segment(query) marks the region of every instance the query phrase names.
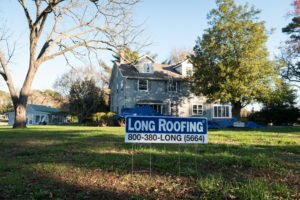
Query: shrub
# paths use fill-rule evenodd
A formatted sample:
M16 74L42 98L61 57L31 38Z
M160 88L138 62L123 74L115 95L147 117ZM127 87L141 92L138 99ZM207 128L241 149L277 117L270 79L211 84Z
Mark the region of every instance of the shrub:
M272 123L275 125L289 125L297 122L298 118L300 117L300 113L298 108L292 107L288 108L284 107L272 107L270 108L265 108L258 112L256 112L252 114L249 116L249 120L254 121L261 124L265 124Z
M115 119L116 114L112 112L108 112L107 114L107 118L108 124L109 126L113 126L117 125L117 123Z
M92 122L99 126L112 126L117 124L114 121L115 113L111 112L106 113L104 112L97 112L92 115Z

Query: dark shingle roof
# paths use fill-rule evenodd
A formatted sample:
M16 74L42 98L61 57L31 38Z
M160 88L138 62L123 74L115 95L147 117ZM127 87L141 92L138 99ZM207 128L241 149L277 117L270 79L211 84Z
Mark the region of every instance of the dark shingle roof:
M29 104L28 106L27 104L27 109L30 110L41 112L54 113L60 113L60 111L56 108L47 106L39 105L35 105Z
M170 79L168 78L182 79L182 75L175 71L174 67L162 64L153 64L154 69L154 73L139 73L138 71L133 65L129 64L120 64L119 67L120 71L124 77L133 78L142 78L161 79Z

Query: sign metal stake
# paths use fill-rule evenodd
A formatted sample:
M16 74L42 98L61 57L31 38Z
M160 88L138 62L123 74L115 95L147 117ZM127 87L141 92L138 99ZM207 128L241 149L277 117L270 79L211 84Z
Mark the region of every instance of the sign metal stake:
M197 162L198 150L198 146L196 143L195 148L195 155L194 156L195 168L197 179L198 177L198 169Z
M152 175L152 145L150 142L150 178Z
M133 177L134 163L134 145L133 147L134 143L132 143L132 151L131 155L132 153L131 166L132 164L131 169L131 177Z
M179 157L178 158L179 172L179 177L181 174L181 151L180 144L178 144Z

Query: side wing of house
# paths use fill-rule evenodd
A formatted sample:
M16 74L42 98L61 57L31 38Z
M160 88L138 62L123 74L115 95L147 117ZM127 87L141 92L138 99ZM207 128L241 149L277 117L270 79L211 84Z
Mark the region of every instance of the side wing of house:
M125 107L124 95L125 95L124 87L125 83L125 79L121 73L117 64L114 64L110 81L109 87L111 91L110 94L110 111L114 112L118 114L122 111L120 110Z

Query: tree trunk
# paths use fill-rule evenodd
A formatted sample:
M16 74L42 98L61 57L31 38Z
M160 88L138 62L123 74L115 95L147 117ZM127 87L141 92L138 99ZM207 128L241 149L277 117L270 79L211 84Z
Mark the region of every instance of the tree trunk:
M232 116L238 119L239 121L241 118L241 114L240 116L241 112L242 106L240 102L236 102L232 104L233 108L232 106Z
M32 60L30 63L29 70L24 81L22 88L20 92L19 98L17 98L16 102L12 102L14 103L15 115L15 121L13 127L14 128L26 128L26 108L28 100L28 98L30 94L31 85L39 65L38 63L34 63Z
M15 121L13 127L14 128L26 128L26 104L18 103L15 107Z

